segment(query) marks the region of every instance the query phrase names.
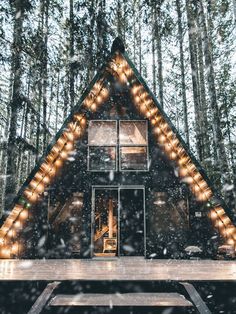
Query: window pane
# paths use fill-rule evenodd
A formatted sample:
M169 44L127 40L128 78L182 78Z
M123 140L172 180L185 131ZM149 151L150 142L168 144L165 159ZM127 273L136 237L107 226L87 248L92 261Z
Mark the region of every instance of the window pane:
M103 256L113 256L117 255L117 248L118 234L117 230L118 216L118 190L114 190L110 189L106 190L99 189L95 189L95 195L94 204L95 210L94 212L93 233L94 255L102 257Z
M116 121L91 121L89 122L88 135L88 144L91 145L99 146L110 145L116 145L117 141Z
M120 124L120 144L123 145L147 145L147 126L146 121L136 121L130 122L132 121L121 121Z
M116 148L114 147L89 147L89 170L101 171L108 170L116 170Z
M121 147L121 170L147 170L147 147Z
M189 226L189 215L187 197L176 194L175 196L175 191L170 190L168 194L165 192L155 192L153 202L153 210L152 214L157 217L152 217L152 222L154 225L155 230L159 230L166 233L172 231L179 231L184 229L187 230Z

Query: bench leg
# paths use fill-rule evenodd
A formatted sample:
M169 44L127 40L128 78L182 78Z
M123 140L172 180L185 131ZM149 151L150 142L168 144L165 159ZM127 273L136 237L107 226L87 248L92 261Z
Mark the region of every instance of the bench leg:
M211 312L204 301L203 300L200 295L192 284L186 282L182 282L181 285L183 285L189 295L189 296L200 314L211 314Z
M55 288L56 289L60 284L60 282L54 281L56 282L48 283L46 287L37 299L29 311L28 314L37 314L41 313L41 312L49 299Z

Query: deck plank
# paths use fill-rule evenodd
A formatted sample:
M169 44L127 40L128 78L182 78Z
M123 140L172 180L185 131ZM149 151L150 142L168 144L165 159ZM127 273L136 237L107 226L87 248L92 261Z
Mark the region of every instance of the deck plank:
M44 290L37 299L29 311L28 314L40 314L46 304L53 292L60 284L60 282L51 282L53 283L48 283L45 289Z
M50 301L49 306L111 306L109 307L118 306L163 306L186 307L193 306L191 302L186 299L183 295L176 293L126 293L122 294L89 294L67 295L57 295Z
M79 259L43 260L0 260L0 280L44 280L49 281L60 280L143 280L148 281L152 280L161 281L165 280L184 281L236 281L236 261L225 261L203 260L192 261L190 260L146 260L140 257L122 257L118 259L104 260Z
M211 314L211 312L206 304L203 300L200 295L192 284L186 282L182 282L184 283L181 283L184 287L188 293L190 297L190 298L198 310L199 313L202 314Z

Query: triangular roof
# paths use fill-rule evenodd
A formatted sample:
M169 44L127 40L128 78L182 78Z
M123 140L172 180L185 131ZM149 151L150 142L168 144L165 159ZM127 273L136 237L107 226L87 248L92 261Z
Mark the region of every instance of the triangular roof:
M112 48L112 52L105 63L97 73L66 120L61 128L57 133L48 147L45 153L25 181L15 199L11 212L3 224L0 229L0 243L4 244L4 240L10 230L17 226L17 222L27 216L27 212L34 203L37 202L41 194L50 183L56 173L56 169L62 165L69 151L73 149L74 144L83 132L86 122L87 115L96 110L109 97L109 92L104 84L106 77L111 75L117 79L120 83L128 85L135 105L143 116L148 119L153 126L156 139L168 157L175 162L179 170L179 174L188 185L198 202L206 203L209 210L208 214L214 225L221 235L229 245L235 246L236 240L236 229L233 220L233 214L216 191L200 164L188 148L184 141L160 105L155 96L148 87L146 83L129 58L119 40L115 40Z

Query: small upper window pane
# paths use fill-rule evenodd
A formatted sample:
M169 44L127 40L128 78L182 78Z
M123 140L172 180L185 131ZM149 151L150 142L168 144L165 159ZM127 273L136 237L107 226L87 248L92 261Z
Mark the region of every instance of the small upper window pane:
M103 171L116 170L116 147L97 147L91 146L89 149L89 169L93 171Z
M120 124L120 144L123 145L147 145L147 126L146 121L121 121Z
M89 145L98 146L109 146L116 145L117 141L117 134L116 121L91 121L89 122L88 135L88 143Z
M140 170L145 171L148 169L147 160L147 147L121 147L121 170Z

